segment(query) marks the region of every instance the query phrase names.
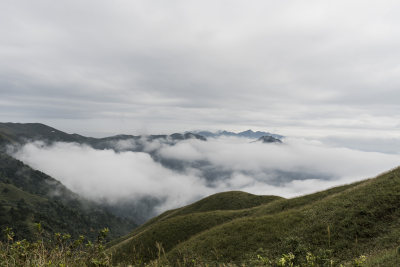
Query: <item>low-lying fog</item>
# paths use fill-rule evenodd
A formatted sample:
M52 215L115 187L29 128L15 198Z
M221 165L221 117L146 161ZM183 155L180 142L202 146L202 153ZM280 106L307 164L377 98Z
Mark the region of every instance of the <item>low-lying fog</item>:
M40 170L56 178L73 191L95 201L104 201L112 204L129 201L138 201L148 197L160 200L148 214L153 215L169 209L178 207L217 192L232 190L239 190L261 195L277 195L285 197L293 197L372 177L399 165L400 155L361 151L345 148L329 146L320 142L286 138L283 144L266 144L243 138L221 137L219 138L210 138L206 141L192 139L178 142L173 145L161 141L127 140L109 144L115 149L97 150L86 145L59 142L49 146L39 142L29 143L19 149L14 156L36 169ZM141 145L142 152L134 152L138 141Z

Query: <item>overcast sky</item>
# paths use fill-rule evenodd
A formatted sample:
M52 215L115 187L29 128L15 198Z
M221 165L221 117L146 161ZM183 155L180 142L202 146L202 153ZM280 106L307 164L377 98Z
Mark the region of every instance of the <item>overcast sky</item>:
M1 0L0 5L0 121L27 122L42 122L65 131L99 136L118 133L169 132L197 129L266 130L286 135L322 137L333 139L363 137L400 139L400 1L340 1L255 1L203 1L101 0L83 1Z

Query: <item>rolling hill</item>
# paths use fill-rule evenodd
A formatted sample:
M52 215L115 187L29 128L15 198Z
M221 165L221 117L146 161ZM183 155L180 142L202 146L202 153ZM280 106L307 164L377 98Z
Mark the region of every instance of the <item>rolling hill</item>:
M162 245L166 260L172 265L195 260L211 264L215 262L245 264L261 255L266 258L275 258L285 253L293 252L298 260L307 252L311 252L322 260L328 257L336 261L345 263L361 255L370 255L370 262L386 262L387 266L397 259L389 256L399 244L400 228L400 167L372 179L331 189L313 194L291 199L267 196L255 196L241 192L231 192L214 195L188 206L179 209L168 211L142 225L126 236L110 243L110 249L114 254L113 258L115 263L130 262L137 260L151 261L160 256L156 244Z

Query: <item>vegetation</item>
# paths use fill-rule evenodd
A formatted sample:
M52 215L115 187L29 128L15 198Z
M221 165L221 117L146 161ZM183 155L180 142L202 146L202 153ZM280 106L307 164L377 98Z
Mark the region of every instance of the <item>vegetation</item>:
M36 171L19 161L5 154L0 153L0 227L13 226L17 239L24 239L33 240L35 237L34 232L34 222L41 222L46 234L51 235L57 232L67 232L76 238L81 234L85 234L90 239L95 239L98 231L105 227L109 227L112 231L110 238L114 238L127 233L133 229L136 225L131 221L115 217L98 205L87 200L81 198L64 187L61 183L41 172Z
M0 242L0 266L48 266L46 267L55 266L118 266L112 264L112 255L105 250L104 242L109 230L107 227L101 230L95 242L91 242L81 235L78 239L72 240L69 234L56 233L52 239L44 241L43 236L43 230L40 223L36 224L37 238L34 242L30 242L24 239L19 241L14 239L14 234L11 228L4 228L5 242ZM327 266L335 266L335 262L330 258L325 255L319 256L307 252L303 258L297 256L290 252L272 260L257 254L257 257L251 258L240 266L281 266L300 266L304 267ZM158 252L158 258L149 263L137 262L130 266L158 267L159 266L176 266L169 262L164 253L164 250L161 245L157 244ZM185 258L178 266L211 266L201 259ZM350 266L363 266L366 260L366 256L361 256L352 260ZM214 266L239 266L233 263L221 263L215 262L211 265ZM262 250L257 251L262 253Z
M296 266L300 267L331 266L398 266L400 261L399 233L400 227L399 205L400 191L400 169L395 169L376 178L293 199L265 196L256 196L241 192L227 192L214 195L182 208L166 212L137 228L127 236L114 240L105 247L104 243L107 230L103 229L94 243L80 235L74 241L69 234L54 233L52 237L46 235L46 230L39 224L32 224L38 230L31 241L19 238L9 228L5 228L6 238L0 244L0 266L190 266ZM15 198L24 197L24 191L15 191ZM42 200L38 197L29 199L33 203ZM6 188L14 191L9 183Z
M400 247L396 247L396 248L380 251L373 253L375 254L369 255L366 259L365 266L368 267L379 267L396 266L400 266Z
M163 248L164 261L174 265L187 263L192 260L206 264L221 263L242 264L264 259L278 259L285 255L294 254L293 265L307 266L307 255L315 257L316 266L329 266L327 259L334 264L344 264L356 266L365 260L370 266L389 263L398 260L398 254L392 251L400 242L400 167L376 178L293 199L270 198L266 203L258 203L236 210L231 201L223 201L224 197L231 199L235 196L244 197L243 193L233 192L217 195L185 207L165 213L136 229L130 234L111 243L108 251L113 252L113 263L151 262L158 259L160 254L159 247ZM228 209L222 206L218 209L213 205L214 201L227 204ZM275 260L271 260L269 264L277 264Z
M0 238L0 266L221 266L400 266L400 167L375 178L292 199L269 196L257 196L241 192L227 192L214 195L187 206L166 212L121 237L135 226L133 222L116 217L100 206L76 195L54 179L25 165L12 157L0 152L0 226L5 232L5 237ZM44 125L0 124L0 144L20 144L27 140L44 139L50 141L70 141L90 144L98 149L114 138L92 139L76 135L69 135ZM104 227L111 228L111 235L106 238ZM130 136L120 136L117 138L133 138ZM105 248L104 242L112 240Z
M71 266L110 266L111 262L110 255L105 252L104 242L109 230L105 228L100 231L95 242L92 242L81 236L74 241L69 234L55 233L54 237L50 240L44 241L42 237L43 231L40 224L36 224L37 230L37 237L36 241L30 242L24 239L19 241L14 239L14 234L11 228L6 228L4 231L6 241L0 243L0 266L52 266L56 267Z

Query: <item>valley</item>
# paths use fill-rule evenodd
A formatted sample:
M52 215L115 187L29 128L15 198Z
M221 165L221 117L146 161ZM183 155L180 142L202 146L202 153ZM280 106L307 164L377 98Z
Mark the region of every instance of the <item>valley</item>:
M40 222L47 240L57 233L70 233L73 239L83 235L92 241L104 227L110 230L106 253L112 255L111 265L150 264L174 266L179 265L185 266L194 261L201 265L217 265L228 263L238 266L264 264L267 258L273 267L275 260L290 252L294 255L293 264L298 265L306 264L306 254L314 255L316 266L325 266L324 260L328 259L336 264L349 264L360 256L367 256L368 262L397 262L398 256L390 252L397 248L400 223L400 169L394 169L374 178L294 198L285 198L277 196L259 196L239 191L231 191L214 194L186 206L167 211L149 220L139 216L137 212L126 212L134 207L144 209L157 204L160 200L135 201L129 204L110 204L93 201L71 191L58 181L42 172L35 170L7 154L33 140L49 144L56 142L84 143L97 149L112 149L121 154L128 147L120 148L113 141L139 140L143 138L124 135L100 139L67 134L44 125L2 124L0 130L3 144L0 156L0 175L1 205L0 224L3 229L12 226L16 239L36 240L35 224ZM193 138L206 143L206 138L196 134L180 134L151 136L146 139L163 141L173 145L180 141ZM132 146L128 148L143 151L144 147ZM157 161L157 153L153 153L153 159Z

